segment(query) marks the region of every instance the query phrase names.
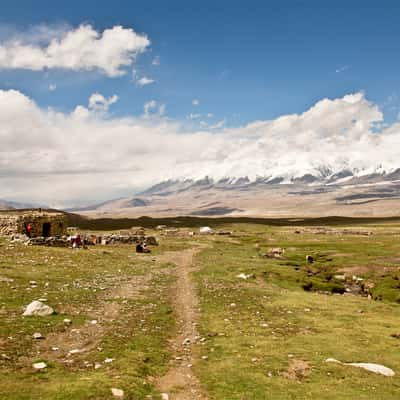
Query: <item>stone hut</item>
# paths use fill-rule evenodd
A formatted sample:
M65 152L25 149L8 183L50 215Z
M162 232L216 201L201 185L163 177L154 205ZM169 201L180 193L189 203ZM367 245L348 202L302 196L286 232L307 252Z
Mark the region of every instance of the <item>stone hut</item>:
M31 233L31 237L41 237L60 236L66 234L67 222L66 214L58 211L37 209L30 209L28 210L8 210L0 211L0 236L7 236L17 234L27 234L26 227L30 224L32 228Z

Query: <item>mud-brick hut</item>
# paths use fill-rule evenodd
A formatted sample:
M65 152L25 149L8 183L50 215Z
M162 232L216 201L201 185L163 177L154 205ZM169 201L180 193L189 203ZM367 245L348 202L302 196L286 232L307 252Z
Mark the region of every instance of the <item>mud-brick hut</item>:
M67 223L67 219L64 213L58 211L37 209L31 209L27 210L8 210L0 211L0 236L7 236L17 234L27 234L27 225L31 225L31 237L41 237L60 236L66 234Z

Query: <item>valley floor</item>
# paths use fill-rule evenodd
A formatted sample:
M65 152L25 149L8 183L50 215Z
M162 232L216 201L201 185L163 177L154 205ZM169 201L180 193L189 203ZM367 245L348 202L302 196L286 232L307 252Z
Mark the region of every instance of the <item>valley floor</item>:
M219 225L215 219L216 228L231 231L233 235L165 235L158 230L160 246L152 248L152 254L136 254L130 245L91 246L88 250L26 246L0 239L0 399L110 399L122 394L124 399L161 399L162 394L170 399L277 399L398 399L400 390L400 223L396 221L358 226L275 226L245 223ZM345 365L325 362L329 357L345 362L361 362L381 364L395 371L395 377L388 377ZM22 317L23 307L38 299L54 308L57 313L44 317ZM36 371L32 364L44 361L46 368ZM306 255L313 256L313 264L306 261ZM43 338L33 339L33 333L40 333Z

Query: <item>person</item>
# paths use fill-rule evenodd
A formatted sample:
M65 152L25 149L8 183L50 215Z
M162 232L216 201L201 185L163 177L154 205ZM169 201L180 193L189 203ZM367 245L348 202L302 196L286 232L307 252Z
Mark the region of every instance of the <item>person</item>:
M144 243L141 242L137 243L136 248L136 253L143 253L144 251L143 244Z
M32 232L32 226L29 222L26 227L26 232L28 237L31 238Z

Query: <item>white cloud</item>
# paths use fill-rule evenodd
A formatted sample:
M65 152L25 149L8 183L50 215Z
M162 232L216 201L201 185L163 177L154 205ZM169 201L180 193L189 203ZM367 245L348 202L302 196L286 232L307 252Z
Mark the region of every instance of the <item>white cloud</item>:
M161 57L157 56L152 60L152 65L155 66L159 66L160 64L160 58Z
M155 100L151 100L151 101L145 103L144 106L144 116L147 117L152 116L156 116L160 117L164 115L165 114L166 106L167 105L163 104L158 105L158 104Z
M189 119L197 119L201 118L202 115L197 113L190 113L189 115Z
M382 121L382 114L377 106L368 101L362 93L351 94L338 99L323 99L302 114L285 115L273 120L255 121L242 127L232 128L208 127L196 132L185 130L185 124L160 117L166 107L154 100L146 103L144 117L114 118L104 112L78 105L72 113L62 113L49 109L42 109L28 97L16 90L0 90L0 198L44 202L56 206L121 196L168 178L201 178L207 175L216 179L248 176L251 180L261 176L299 177L307 173L318 174L322 166L333 172L348 168L358 171L389 170L400 167L398 152L400 145L400 123L395 123L376 134L373 129L374 124Z
M346 71L350 68L349 67L348 65L343 65L345 66L342 66L336 69L335 72L337 73L341 73Z
M49 84L49 91L55 91L57 87L57 85L55 84Z
M88 105L91 110L103 111L107 111L111 105L117 102L118 100L118 96L114 95L107 99L102 94L98 93L94 93L90 96L89 100L89 104Z
M126 73L124 68L133 64L137 55L143 52L151 44L146 35L137 34L133 29L116 26L105 30L101 33L97 31L90 25L82 25L75 29L57 31L50 29L41 31L39 44L34 42L26 35L19 35L14 38L0 44L0 68L9 69L25 69L37 71L56 68L78 71L84 70L88 71L97 70L110 77L122 76Z
M201 103L200 102L198 99L193 99L192 101L192 105L197 106Z
M137 80L136 83L139 86L145 86L151 84L155 82L155 80L148 78L144 76Z

